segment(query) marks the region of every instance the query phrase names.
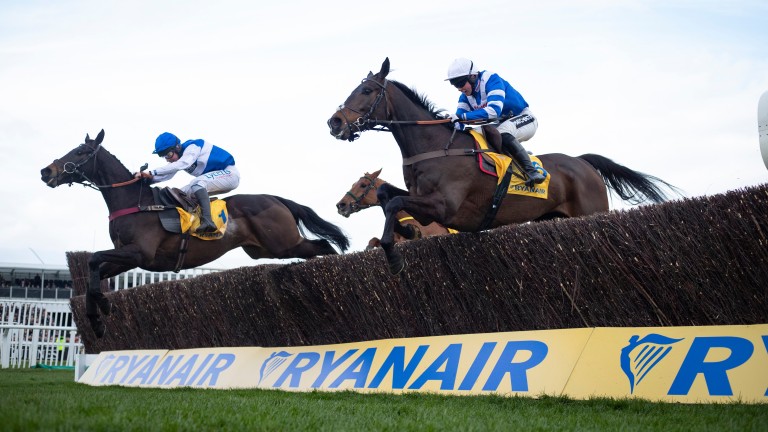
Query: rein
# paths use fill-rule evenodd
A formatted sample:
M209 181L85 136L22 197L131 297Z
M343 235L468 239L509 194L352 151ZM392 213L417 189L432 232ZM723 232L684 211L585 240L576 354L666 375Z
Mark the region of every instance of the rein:
M337 111L345 120L347 129L350 133L348 140L353 141L359 138L362 131L369 130L391 132L388 126L396 124L409 125L431 125L442 124L451 122L450 118L430 120L386 120L372 119L371 117L381 101L386 99L387 86L388 80L385 79L383 84L369 78L362 79L362 82L370 81L379 86L381 90L371 106L365 114L343 104L338 107ZM440 157L455 156L470 156L491 151L480 149L450 149L456 131L455 128L451 137L444 149L422 153L403 159L403 166L409 166L421 161ZM508 115L489 120L461 120L457 122L468 125L482 125L496 123L501 123L514 116ZM344 113L345 108L361 116L351 123ZM366 191L359 199L350 193L346 192L354 199L356 205L365 195ZM387 106L386 117L390 117L389 106ZM352 132L352 125L356 128L356 132ZM379 130L374 126L380 126Z
M104 185L98 185L87 176L80 168L92 159L95 167L97 154L101 148L100 143L94 148L84 143L80 145L91 150L91 152L85 159L77 163L69 161L64 163L62 167L62 172L56 178L61 178L62 173L70 174L75 174L83 179L82 185L97 190L127 186L137 182L142 179L135 177L127 181ZM139 205L123 209L110 213L109 218L110 221L122 216L143 211L158 211L164 209L164 206L153 205L143 207ZM144 164L140 169L141 172L146 169L149 164ZM141 202L142 191L140 188L138 202ZM70 181L69 186L74 182Z
M134 183L142 179L138 178L133 178L133 179L123 182L116 183L109 185L93 185L97 188L113 188L126 186Z
M101 144L98 144L95 149L84 143L80 145L86 147L92 151L89 156L79 163L69 162L64 163L62 167L63 173L70 174L76 174L86 181L82 183L85 187L90 187L96 190L108 188L113 188L126 186L134 183L140 180L140 178L135 178L122 182L105 185L98 185L90 179L87 176L80 168L94 158L94 165L96 162L96 158L97 154L101 148ZM147 166L146 164L142 167L141 171L145 170ZM61 177L60 173L57 177ZM71 186L72 182L69 183Z

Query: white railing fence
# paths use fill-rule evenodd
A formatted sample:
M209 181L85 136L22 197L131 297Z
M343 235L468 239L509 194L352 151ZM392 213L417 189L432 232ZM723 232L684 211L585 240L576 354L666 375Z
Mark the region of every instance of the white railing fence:
M5 368L13 367L18 368L34 367L40 365L55 367L74 367L82 359L84 350L77 334L77 329L72 317L69 300L50 300L26 298L4 298L0 294L0 367ZM219 271L221 269L195 268L181 271L177 273L169 272L151 272L139 269L133 269L110 279L110 289L115 290L129 289L141 285L158 282L184 279Z
M110 289L115 290L120 290L157 282L185 279L194 277L205 274L221 271L220 269L202 268L183 269L177 273L171 272L152 272L137 268L125 272L110 278Z
M34 367L38 365L57 367L63 366L74 367L75 358L83 349L77 334L77 330L72 318L69 301L49 301L0 299L0 367L5 368L13 367L18 368Z

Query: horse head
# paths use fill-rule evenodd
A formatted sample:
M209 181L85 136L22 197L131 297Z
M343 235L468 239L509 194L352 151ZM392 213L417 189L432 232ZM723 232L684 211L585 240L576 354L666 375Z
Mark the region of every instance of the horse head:
M330 129L330 134L340 140L353 141L358 138L361 132L371 129L380 120L385 120L390 118L386 103L382 103L386 96L387 84L386 78L390 70L390 63L387 57L382 64L380 71L375 74L369 72L368 76L352 92L346 100L331 117L327 122Z
M384 181L377 178L382 169L372 173L366 173L357 180L336 205L338 213L344 217L348 217L352 214L364 209L380 205L378 198L375 192Z
M99 152L104 136L104 130L101 130L95 139L90 139L88 133L85 138L85 142L76 147L60 158L55 160L49 165L41 170L41 180L50 187L54 188L62 184L83 183L90 182L94 175L96 168L96 157Z

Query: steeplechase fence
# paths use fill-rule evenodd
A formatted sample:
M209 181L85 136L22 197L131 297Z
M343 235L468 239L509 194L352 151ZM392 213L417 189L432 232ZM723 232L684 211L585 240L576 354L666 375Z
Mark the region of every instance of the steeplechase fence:
M768 184L718 195L673 201L584 217L508 226L482 232L433 237L398 244L409 266L399 276L390 275L381 249L278 265L255 265L178 281L167 281L105 294L116 308L105 320L107 333L96 339L85 315L84 295L70 300L87 355L96 356L77 382L100 385L225 388L263 388L300 391L425 392L446 394L563 395L578 399L598 397L639 398L680 403L767 403L768 373ZM89 255L71 255L70 268L87 268Z
M396 277L389 273L382 250L364 251L281 265L256 265L203 275L194 279L153 283L134 289L105 292L117 311L105 319L107 333L102 339L95 336L85 316L85 297L79 294L70 301L87 353L136 349L178 349L261 346L276 347L323 345L384 339L573 328L741 325L768 324L768 184L715 195L674 201L585 217L508 226L482 232L433 237L398 244L409 267ZM87 273L88 252L68 253L70 271ZM74 280L76 292L88 285L86 280Z

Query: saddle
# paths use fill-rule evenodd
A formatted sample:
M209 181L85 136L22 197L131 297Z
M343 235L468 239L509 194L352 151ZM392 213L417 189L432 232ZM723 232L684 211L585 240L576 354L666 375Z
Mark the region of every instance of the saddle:
M198 204L195 198L186 194L178 188L166 187L161 188L152 188L155 200L156 203L167 207L180 207L188 212L194 212L194 211Z
M483 136L476 130L469 131L474 137L478 148L492 150L492 152L486 152L478 154L479 168L481 172L497 178L497 184L501 182L509 166L512 165L512 178L508 186L507 194L527 195L538 198L547 199L549 186L550 176L547 177L544 183L531 188L525 184L525 177L521 172L519 167L512 163L513 158L501 152L495 150L489 138L497 137L499 146L501 141L500 134L495 128L491 128L496 133ZM539 158L530 154L531 161L534 167L544 174L546 171Z
M181 234L182 240L180 244L179 255L173 272L178 272L182 267L187 250L187 243L190 236L205 240L216 240L223 237L228 219L225 200L214 199L211 203L212 216L218 228L215 233L196 233L195 229L199 226L199 204L197 200L177 188L165 187L161 188L151 187L155 204L153 210L157 211L161 224L165 230L172 233Z
M199 234L194 231L199 223L199 204L196 199L177 188L166 187L160 188L152 187L154 200L157 206L163 208L159 212L159 217L163 228L172 233L185 233L189 231L191 235L206 240L214 240L222 237L227 224L226 205L223 201L215 199L211 202L212 210L212 216L220 231L210 234ZM223 216L216 216L223 212Z

